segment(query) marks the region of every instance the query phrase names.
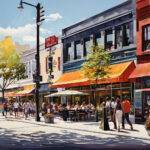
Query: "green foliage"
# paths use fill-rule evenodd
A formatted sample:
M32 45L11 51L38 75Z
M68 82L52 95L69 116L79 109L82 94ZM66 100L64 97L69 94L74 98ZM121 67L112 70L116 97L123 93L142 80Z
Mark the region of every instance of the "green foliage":
M6 38L6 39L0 42L0 77L2 82L0 84L0 89L3 91L11 84L18 80L25 78L25 66L21 61L20 57L15 50L15 47L11 39Z
M109 69L110 61L110 56L107 52L106 50L105 50L101 47L97 46L93 46L91 49L91 53L87 55L86 61L85 62L82 67L82 69L84 73L84 75L88 78L93 80L94 79L96 80L101 78L106 77Z

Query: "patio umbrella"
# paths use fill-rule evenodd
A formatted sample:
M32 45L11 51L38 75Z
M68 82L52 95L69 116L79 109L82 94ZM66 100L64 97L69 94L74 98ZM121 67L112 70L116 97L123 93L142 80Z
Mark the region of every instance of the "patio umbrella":
M53 97L66 96L79 95L90 95L88 93L80 92L81 91L69 90L64 90L66 91L55 92L57 93L50 94L44 97Z

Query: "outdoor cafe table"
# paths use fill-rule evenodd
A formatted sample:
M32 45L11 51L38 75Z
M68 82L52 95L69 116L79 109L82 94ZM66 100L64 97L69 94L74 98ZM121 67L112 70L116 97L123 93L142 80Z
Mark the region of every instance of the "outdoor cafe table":
M69 114L68 118L69 116L69 120L74 121L86 120L88 117L88 112L90 115L92 110L88 111L84 110L68 110L68 116Z

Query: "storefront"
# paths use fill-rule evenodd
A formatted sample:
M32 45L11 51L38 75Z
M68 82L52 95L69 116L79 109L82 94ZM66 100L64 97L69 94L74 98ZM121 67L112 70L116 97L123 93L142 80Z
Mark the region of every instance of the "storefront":
M89 97L85 97L87 98L86 102L90 102L96 105L99 105L108 95L111 99L111 97L115 97L119 96L122 100L126 94L127 95L130 97L132 104L133 102L133 88L132 83L129 82L128 78L129 76L135 68L135 65L133 61L128 61L130 62L126 62L118 64L114 64L109 66L109 74L105 77L103 79L99 79L96 84L95 81L91 81L87 78L85 76L80 70L75 71L66 73L63 74L57 82L53 84L53 87L58 88L63 88L77 90L86 92L90 94L90 96ZM81 98L75 98L78 99L82 102L84 99L84 97L79 97Z
M57 92L57 89L54 89L49 87L49 83L44 83L40 85L39 92L40 99L40 103L41 105L43 101L51 102L55 102L56 100L53 98L54 99L50 98L45 98L45 96L52 93Z
M150 105L150 67L149 69L150 63L144 63L142 64L138 64L136 67L136 68L130 76L129 78L134 81L135 88L134 93L134 98L135 114L135 121L138 122L145 121L147 114L148 116L148 112Z

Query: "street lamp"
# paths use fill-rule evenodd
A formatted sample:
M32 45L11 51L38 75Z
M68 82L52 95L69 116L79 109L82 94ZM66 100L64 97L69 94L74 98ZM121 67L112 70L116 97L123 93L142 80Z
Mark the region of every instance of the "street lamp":
M40 35L39 30L41 22L45 20L43 17L44 16L44 12L43 8L39 2L37 5L35 5L25 2L21 0L20 1L18 8L18 9L22 9L24 8L23 5L24 4L31 6L35 8L36 8L36 14L37 12L36 21L37 37L36 35L37 40L36 47L37 45L36 57L35 55L36 63L36 71L34 77L34 81L36 84L35 92L36 102L36 121L40 121L39 112L39 90L41 78L40 73L40 57L39 53L40 41L40 37L39 39Z

